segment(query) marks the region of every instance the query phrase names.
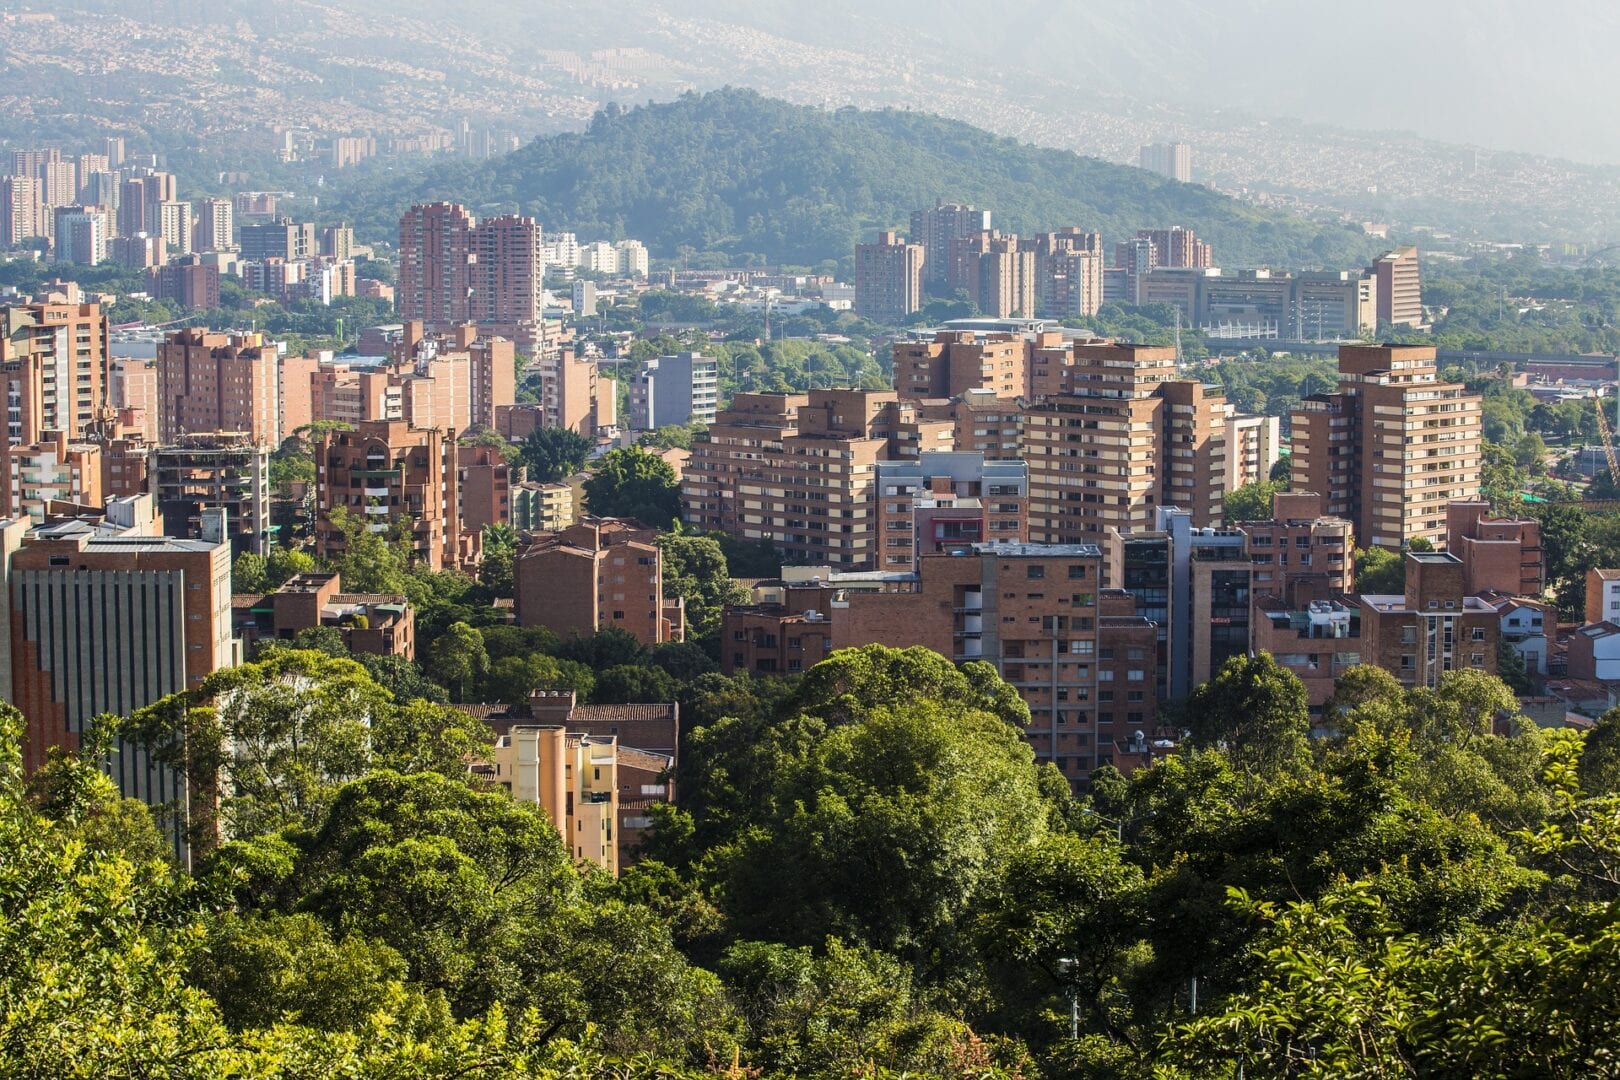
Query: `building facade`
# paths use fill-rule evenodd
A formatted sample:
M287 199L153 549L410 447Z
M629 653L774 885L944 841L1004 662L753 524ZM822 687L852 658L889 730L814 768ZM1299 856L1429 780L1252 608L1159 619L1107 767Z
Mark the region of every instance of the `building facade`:
M413 429L404 421L362 421L353 430L325 432L316 443L314 453L316 465L317 553L328 558L340 557L347 545L347 536L334 519L335 511L344 511L359 526L373 532L399 531L407 537L415 560L435 571L476 563L476 549L465 541L460 522L458 474L454 441L438 431Z
M922 306L925 248L920 244L907 242L894 231L880 232L876 243L856 245L854 308L857 314L880 323L897 324Z
M718 361L695 351L672 355L646 358L630 381L630 426L632 430L649 431L667 425L712 424L716 416L718 397Z
M592 634L612 626L630 633L647 646L683 639L684 617L678 600L664 599L662 556L655 530L630 520L588 517L558 532L541 535L514 560L516 617L521 626L543 626L563 637Z

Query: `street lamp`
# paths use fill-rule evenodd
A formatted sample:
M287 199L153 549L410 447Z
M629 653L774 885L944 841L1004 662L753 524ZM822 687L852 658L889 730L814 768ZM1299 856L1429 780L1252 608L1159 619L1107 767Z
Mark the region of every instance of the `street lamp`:
M1062 957L1055 961L1057 974L1065 979L1065 984L1070 1010L1070 1041L1078 1041L1078 988L1073 976L1078 966L1078 960L1071 957Z
M1125 823L1124 819L1117 819L1106 816L1090 807L1083 807L1082 813L1096 818L1105 824L1113 825L1116 830L1116 840L1123 845L1123 831Z

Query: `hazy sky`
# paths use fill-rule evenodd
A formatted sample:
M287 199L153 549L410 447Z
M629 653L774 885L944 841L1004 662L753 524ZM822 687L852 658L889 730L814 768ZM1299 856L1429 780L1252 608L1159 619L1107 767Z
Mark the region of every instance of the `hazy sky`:
M1610 0L1360 0L1342 4L1289 0L827 0L811 5L785 0L666 0L660 5L687 15L743 22L793 38L890 50L921 63L968 63L999 67L1004 77L1029 78L1049 69L1098 91L1191 106L1237 107L1264 116L1287 116L1364 128L1402 129L1445 140L1564 156L1583 161L1620 163L1620 125L1613 123L1620 91L1620 5Z

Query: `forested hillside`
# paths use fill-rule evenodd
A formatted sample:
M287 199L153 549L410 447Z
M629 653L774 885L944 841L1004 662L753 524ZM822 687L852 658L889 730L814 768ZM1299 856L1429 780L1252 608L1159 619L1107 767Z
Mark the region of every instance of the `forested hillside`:
M443 167L424 178L398 177L377 198L376 174L368 174L365 200L338 193L337 210L352 208L361 224L381 225L411 202L435 197L463 201L480 213L518 210L538 217L547 229L574 229L585 239L633 236L646 242L656 256L673 257L684 248L807 265L848 256L859 236L881 227L907 227L910 211L942 199L967 201L994 211L994 225L1005 230L1040 231L1072 224L1101 231L1108 242L1149 226L1184 224L1214 244L1217 261L1230 266L1261 264L1345 268L1360 264L1371 250L1361 231L1249 207L1201 186L1175 183L1140 170L1001 138L963 123L911 111L823 111L770 99L752 91L729 89L597 116L586 132L546 137L486 165Z

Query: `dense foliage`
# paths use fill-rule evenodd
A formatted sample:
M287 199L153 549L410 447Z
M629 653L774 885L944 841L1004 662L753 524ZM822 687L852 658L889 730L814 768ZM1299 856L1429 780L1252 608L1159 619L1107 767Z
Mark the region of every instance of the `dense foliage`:
M1302 687L1267 656L1233 659L1189 704L1194 736L1181 752L1127 778L1105 766L1081 802L1050 766L1037 767L1019 731L1028 709L988 665L872 646L839 652L795 681L759 683L653 654L611 635L561 645L539 631L487 627L483 650L498 663L548 649L609 679L650 670L681 700L688 725L678 777L680 807L662 807L644 858L616 880L574 869L548 820L466 772L490 734L453 709L397 698L352 661L288 648L128 718L99 721L86 747L93 759L116 730L186 768L194 787L217 789L226 842L177 869L144 806L119 799L99 771L62 754L23 784L15 710L0 709L0 1063L16 1075L654 1077L986 1077L1615 1076L1620 1012L1610 988L1620 973L1620 709L1584 733L1536 729L1497 679L1470 670L1413 691L1371 666L1348 671L1327 708L1339 736L1310 742Z

